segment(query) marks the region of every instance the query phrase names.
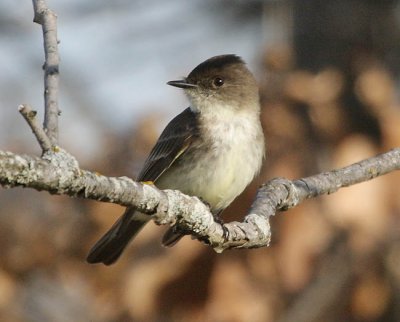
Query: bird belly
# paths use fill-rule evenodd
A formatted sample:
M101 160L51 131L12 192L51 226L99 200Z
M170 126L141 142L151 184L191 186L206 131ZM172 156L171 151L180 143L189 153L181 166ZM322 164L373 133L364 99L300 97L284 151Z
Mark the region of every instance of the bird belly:
M264 140L258 136L259 132L254 130L254 122L242 122L239 124L218 124L218 127L214 128L209 142L204 142L188 149L159 179L155 184L162 189L177 189L186 194L200 197L210 205L213 213L226 208L245 188L259 171L264 153Z

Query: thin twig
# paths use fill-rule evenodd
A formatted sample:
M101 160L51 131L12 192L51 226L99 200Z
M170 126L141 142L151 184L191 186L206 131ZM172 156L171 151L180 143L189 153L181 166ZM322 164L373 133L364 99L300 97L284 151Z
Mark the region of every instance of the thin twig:
M400 147L374 157L366 159L354 164L338 169L330 171L293 181L281 178L274 179L262 186L258 191L256 199L252 207L251 212L258 213L263 213L266 217L275 214L276 210L286 210L296 206L305 199L335 192L342 187L346 187L369 180L396 170L400 170ZM278 197L274 197L274 201L271 205L271 196L278 195L280 190L286 190L286 197L281 201Z
M42 25L44 44L45 58L45 62L43 67L44 71L44 86L45 114L43 126L46 133L53 145L58 145L58 118L59 112L58 101L59 79L59 60L57 33L57 15L48 8L45 0L33 0L34 14L34 22Z
M35 136L39 144L42 149L43 153L45 153L50 150L51 150L52 146L52 145L42 126L38 124L36 117L37 112L30 107L30 106L26 104L23 104L19 106L19 111L24 118L27 122Z

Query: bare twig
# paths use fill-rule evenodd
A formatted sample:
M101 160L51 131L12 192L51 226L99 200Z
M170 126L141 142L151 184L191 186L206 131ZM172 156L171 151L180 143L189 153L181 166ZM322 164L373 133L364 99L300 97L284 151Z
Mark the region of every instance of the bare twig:
M7 152L0 152L0 185L9 187L20 186L49 191L51 193L115 203L120 205L136 207L138 211L151 215L156 224L178 225L183 231L190 232L195 237L208 243L218 252L232 248L250 248L268 246L271 234L269 223L269 217L273 215L279 210L285 210L294 206L306 199L335 191L342 187L366 181L394 170L400 169L400 147L388 152L341 169L331 171L295 181L279 178L271 181L260 188L249 214L245 218L243 222L232 222L223 225L229 236L224 238L224 231L222 225L216 222L209 210L198 198L186 196L178 191L166 190L161 191L154 186L137 183L126 177L116 178L111 178L80 169L76 160L61 148L58 152L48 152L41 158L17 155Z
M396 170L400 170L400 147L372 158L367 159L343 168L326 172L294 181L280 178L274 179L260 188L257 194L256 200L253 204L251 212L262 213L267 217L274 214L276 210L285 210L293 207L297 205L305 199L325 194L329 194L334 192L341 188L363 182ZM283 195L287 195L282 201L278 198ZM270 199L274 194L275 196L272 204ZM286 194L281 193L280 190L287 190Z
M45 117L43 125L46 133L49 138L52 145L57 145L58 141L58 117L59 113L58 100L59 76L59 59L57 33L57 15L48 8L45 0L33 0L34 14L34 22L42 25L44 44L45 57L44 70L44 81Z
M40 126L37 122L36 116L37 112L33 110L30 106L26 104L23 104L19 106L19 111L27 122L35 136L40 145L42 149L43 153L45 153L51 149L52 147L51 143L42 126Z

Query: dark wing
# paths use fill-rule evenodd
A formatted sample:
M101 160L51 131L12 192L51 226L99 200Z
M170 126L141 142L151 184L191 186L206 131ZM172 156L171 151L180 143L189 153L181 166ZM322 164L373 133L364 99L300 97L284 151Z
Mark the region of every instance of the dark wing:
M150 153L138 177L138 181L156 181L163 172L168 169L177 158L183 154L190 145L193 140L198 134L198 126L196 114L191 111L189 107L173 119L166 127L160 136L157 142Z

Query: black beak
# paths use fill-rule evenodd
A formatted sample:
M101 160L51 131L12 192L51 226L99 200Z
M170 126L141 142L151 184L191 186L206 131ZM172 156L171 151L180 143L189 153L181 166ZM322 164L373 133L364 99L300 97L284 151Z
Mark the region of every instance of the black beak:
M171 81L167 82L167 84L172 86L184 89L195 88L197 87L197 85L189 83L186 79L182 79L184 80L179 80Z

